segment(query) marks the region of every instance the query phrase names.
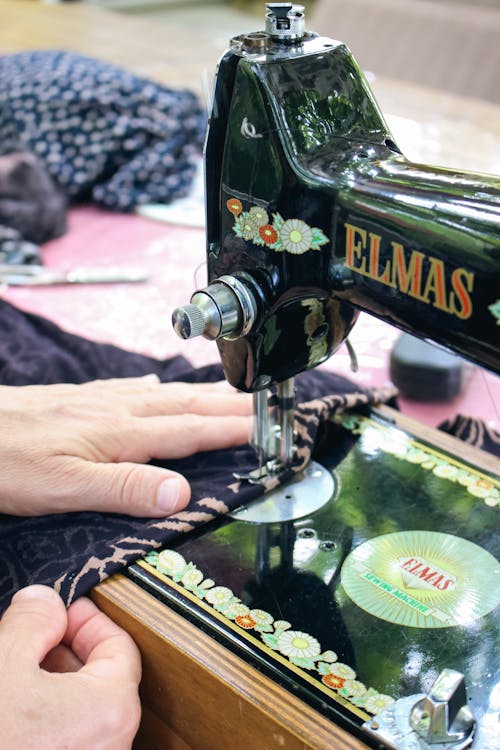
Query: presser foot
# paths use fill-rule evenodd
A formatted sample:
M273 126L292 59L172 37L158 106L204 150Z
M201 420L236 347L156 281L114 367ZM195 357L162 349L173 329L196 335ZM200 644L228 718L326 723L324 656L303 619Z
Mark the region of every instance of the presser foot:
M271 491L262 497L238 508L229 514L232 519L252 523L276 523L299 519L312 513L322 507L337 494L337 483L332 472L315 461L311 461L309 465L290 482ZM244 476L247 480L255 483L259 481L257 477Z
M473 743L475 728L475 721L467 702L464 675L456 670L445 668L440 673L427 694L406 697L399 700L362 726L369 734L378 741L382 740L392 750L465 750Z

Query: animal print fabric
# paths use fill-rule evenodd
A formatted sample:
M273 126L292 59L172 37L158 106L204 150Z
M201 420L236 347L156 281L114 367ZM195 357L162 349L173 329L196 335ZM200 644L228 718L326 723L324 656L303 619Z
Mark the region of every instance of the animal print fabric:
M245 473L255 467L255 456L249 445L240 448L203 453L181 460L168 462L169 467L185 474L192 486L192 499L187 509L166 519L135 519L122 515L85 512L28 518L0 515L0 613L7 607L14 591L30 583L44 583L55 587L67 603L86 593L98 582L118 571L153 549L170 544L180 535L193 532L207 523L262 494L265 488L235 481L233 472ZM123 350L115 346L93 342L66 332L44 318L23 312L0 299L0 385L19 385L64 382L80 383L98 378L127 377L156 373L162 381L211 382L222 378L222 369L217 365L195 369L182 357L160 360ZM307 463L313 453L327 437L331 417L339 411L358 410L384 402L394 405L395 390L389 388L362 390L346 379L334 374L314 370L296 377L298 451L293 466L267 484L267 490L289 479ZM500 435L477 420L460 416L445 425L446 431L500 456Z
M67 603L84 594L97 583L153 549L172 542L178 535L191 532L208 522L263 493L264 488L236 482L232 475L234 471L246 472L255 467L255 454L249 446L200 454L182 460L169 462L169 467L184 473L191 483L192 499L186 510L164 520L136 519L121 515L86 512L29 518L0 515L0 612L5 608L16 590L31 583L42 583L54 586ZM223 377L219 365L194 370L181 356L162 361L125 351L114 346L92 342L64 331L46 319L21 311L0 299L0 383L6 385L65 382L82 382L97 378L139 376L154 372L164 381L179 380L190 382L213 381ZM353 409L386 401L395 395L392 389L361 391L349 381L336 375L313 371L297 377L297 401L296 427L299 438L297 458L293 467L274 479L267 489L286 480L308 462L328 417L341 409Z

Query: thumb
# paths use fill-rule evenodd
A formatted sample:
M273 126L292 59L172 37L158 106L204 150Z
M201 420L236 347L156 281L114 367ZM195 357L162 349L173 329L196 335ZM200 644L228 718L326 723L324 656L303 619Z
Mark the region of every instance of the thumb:
M34 667L38 667L50 650L60 643L66 631L67 623L66 611L62 600L54 590L47 586L33 585L18 591L14 596L9 607L5 612L0 622L0 648L14 660L27 661Z
M119 513L133 516L154 517L166 517L184 509L189 502L191 491L188 481L179 473L158 467L127 462L119 463L100 463L86 462L73 474L73 479L78 481L78 485L73 487L73 492L66 491L70 505L67 510L92 510Z

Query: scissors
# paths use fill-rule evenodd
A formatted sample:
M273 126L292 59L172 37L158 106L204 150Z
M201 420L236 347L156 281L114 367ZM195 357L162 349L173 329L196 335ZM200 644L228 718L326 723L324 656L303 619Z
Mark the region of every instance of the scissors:
M128 283L138 283L147 281L148 276L142 269L112 267L87 267L75 268L68 270L50 269L40 265L21 264L21 265L0 264L0 282L8 286L44 286L74 284Z

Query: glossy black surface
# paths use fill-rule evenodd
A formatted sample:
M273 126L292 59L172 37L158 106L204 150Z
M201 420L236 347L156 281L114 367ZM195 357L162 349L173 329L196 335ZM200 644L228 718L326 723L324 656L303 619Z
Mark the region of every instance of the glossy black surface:
M257 319L250 333L241 341L217 341L228 380L242 390L254 390L318 364L338 348L355 322L357 308L364 309L406 330L441 343L495 371L500 371L497 319L492 311L500 292L500 179L413 164L403 157L396 146L361 71L345 46L311 34L299 45L270 44L260 53L246 51L244 37L225 55L219 66L206 152L207 174L208 277L210 281L224 274L250 273L259 287ZM326 243L297 255L235 231L236 217L226 206L232 198L240 202L242 215L257 206L266 212L270 224L276 216L285 221L295 219L323 233ZM316 297L321 321L311 339L308 301Z
M465 674L469 702L479 726L473 750L494 750L496 740L495 695L500 686L497 667L498 609L476 617L467 617L466 606L469 594L460 596L456 610L462 621L446 627L419 627L397 624L375 616L353 602L341 582L341 568L350 552L369 540L381 539L396 532L439 532L468 541L495 556L499 556L498 507L491 507L460 480L468 471L479 488L500 486L498 480L474 474L474 470L396 429L376 416L360 435L336 426L319 460L334 471L338 489L329 503L312 515L283 524L255 524L229 520L176 544L174 549L219 586L228 587L246 606L270 613L275 620L289 620L293 629L315 637L323 650L333 650L340 661L355 670L357 680L383 694L399 699L426 691L443 668L453 668ZM297 671L288 672L262 649L261 657L275 671L277 680L328 715L362 723L346 704L340 704L301 679ZM184 602L201 624L238 651L238 635L211 618L192 602ZM498 566L485 571L483 593L498 587ZM158 588L169 598L179 596L157 581ZM239 649L248 650L248 642L240 632ZM144 572L138 567L132 575L142 578Z

